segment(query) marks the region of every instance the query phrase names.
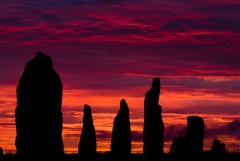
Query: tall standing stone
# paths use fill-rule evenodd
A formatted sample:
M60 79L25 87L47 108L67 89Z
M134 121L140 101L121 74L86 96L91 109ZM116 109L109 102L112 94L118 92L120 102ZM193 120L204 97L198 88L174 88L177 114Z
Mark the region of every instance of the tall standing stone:
M3 150L0 146L0 159L3 155Z
M161 158L163 154L164 140L164 124L162 120L162 107L158 104L159 100L160 90L160 79L158 78L153 78L152 86L151 89L146 92L144 102L144 119L143 140L143 151L144 155L147 159L151 157L157 158Z
M26 64L24 71L20 79L20 83L17 87L17 105L15 110L16 132L16 138L15 143L17 151L17 155L21 158L25 160L32 160L38 158L57 158L62 156L64 152L63 150L62 131L62 114L61 110L62 102L62 84L59 76L53 68L52 63L52 59L48 56L42 53L43 52L38 52L35 57Z
M187 119L187 124L186 139L189 153L196 157L202 154L203 150L203 146L204 130L204 121L201 117L197 116L188 116Z
M83 123L82 132L80 137L80 141L78 147L78 155L82 158L80 159L86 160L90 160L95 159L96 153L96 147L97 149L96 141L96 137L95 128L93 122L91 108L89 105L85 104L84 106Z
M114 120L113 125L112 134L111 147L111 151L112 155L114 158L114 160L119 159L128 159L131 153L131 131L130 126L129 109L127 104L125 100L123 98L120 103L120 109L117 115Z

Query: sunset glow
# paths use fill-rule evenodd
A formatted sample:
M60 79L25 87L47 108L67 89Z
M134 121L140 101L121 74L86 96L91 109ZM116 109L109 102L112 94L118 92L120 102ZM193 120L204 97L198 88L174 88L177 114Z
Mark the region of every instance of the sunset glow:
M173 0L165 1L152 0L151 2L144 0L134 1L108 0L57 0L37 2L38 1L25 1L9 0L1 2L0 29L0 144L5 153L16 151L15 144L16 131L15 126L16 88L27 62L35 56L36 52L41 51L52 58L54 68L59 75L63 85L62 111L63 115L63 137L65 153L77 152L82 127L83 107L85 103L91 106L93 118L97 136L97 151L110 151L111 133L114 119L119 109L121 99L125 99L129 107L132 136L132 152L142 152L143 110L143 103L145 94L150 87L154 77L160 78L161 82L160 98L159 103L162 107L163 122L165 126L164 139L164 151L168 153L174 137L181 135L185 136L188 115L197 115L203 118L205 123L204 150L210 150L214 138L220 139L229 151L236 151L240 145L240 32L239 13L240 3L233 0L205 0L196 2L192 1L177 1Z

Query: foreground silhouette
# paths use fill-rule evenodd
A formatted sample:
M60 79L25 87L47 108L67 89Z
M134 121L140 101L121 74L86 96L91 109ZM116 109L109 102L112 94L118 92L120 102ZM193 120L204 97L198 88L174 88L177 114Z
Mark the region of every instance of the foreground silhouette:
M187 149L190 154L192 154L191 158L195 158L201 155L203 151L203 147L204 129L204 121L201 117L197 116L188 116L187 119L187 125L186 138L188 149Z
M62 128L62 114L61 110L62 100L62 84L59 75L55 71L52 66L52 61L50 57L40 52L38 52L35 57L26 64L24 71L20 79L20 83L17 87L17 104L15 112L16 130L16 138L15 143L18 157L24 160L32 160L37 157L42 159L47 158L58 158L62 157L63 153Z
M97 144L96 146L96 137L95 128L93 122L91 108L89 105L85 104L84 106L83 121L82 134L81 132L80 140L78 148L78 153L79 157L83 160L95 160Z
M214 139L213 142L211 149L211 157L215 160L226 159L226 153L225 144L221 143L220 140L216 139ZM239 159L240 161L240 156Z
M186 137L181 136L177 137L175 137L172 144L170 148L170 153L174 161L175 160L180 160L178 159L187 160L201 160L201 157L203 152L203 148L204 128L204 122L202 118L198 116L188 116L187 119L187 124Z
M171 146L170 147L170 153L173 159L174 160L178 159L185 160L187 155L188 155L187 147L187 143L185 137L181 136L177 136L179 137L175 137L173 140L173 142Z
M238 153L231 152L230 154L229 152L225 154L225 157L217 159L214 157L212 157L211 153L208 151L207 151L202 154L202 158L201 161L239 161L240 159L240 155L239 151ZM124 161L155 161L154 158L149 158L144 160L143 154L141 153L137 154L131 154L129 160L121 160ZM94 161L113 161L110 156L112 155L108 152L100 152L96 154L96 160ZM62 157L61 161L81 161L83 160L79 158L77 154L64 154L63 159ZM16 157L16 155L4 154L1 161L19 161ZM163 154L163 159L156 161L174 161L171 159L171 155L167 153ZM176 161L196 161L194 160L183 160L178 158ZM32 160L34 161L38 160L36 156L36 159ZM52 160L55 161L59 161L56 159ZM90 159L87 160L91 161Z
M17 87L17 105L15 111L16 131L17 133L15 143L17 150L17 155L4 154L0 147L0 160L22 161L43 160L59 160L63 161L84 160L97 160L101 161L114 160L136 160L140 161L154 160L170 161L177 160L191 160L196 161L200 160L229 161L240 161L240 153L226 153L225 145L215 138L210 152L203 152L204 124L204 120L198 116L189 116L187 119L187 128L185 137L181 136L174 138L173 142L170 148L170 154L163 153L163 143L164 125L162 119L162 107L158 104L160 91L160 78L153 78L151 89L146 92L144 102L144 118L143 141L143 154L131 154L131 134L128 105L124 99L120 101L120 109L113 123L111 149L111 153L97 153L96 135L93 123L92 114L90 106L84 104L83 126L78 148L78 154L68 155L64 154L62 138L62 114L61 110L62 100L62 84L59 76L53 68L51 58L39 51L34 58L28 62L20 79L19 85Z
M120 103L120 109L117 115L114 120L113 125L112 134L111 147L112 159L115 160L129 159L129 157L131 153L131 131L130 127L129 110L128 106L125 100L123 98Z
M143 140L143 152L145 156L145 158L156 158L156 160L160 159L163 154L164 138L163 139L164 131L164 124L162 120L162 107L158 104L160 91L160 79L158 78L153 78L152 86L151 89L146 92L144 102L144 119Z
M3 150L0 146L0 159L3 155Z

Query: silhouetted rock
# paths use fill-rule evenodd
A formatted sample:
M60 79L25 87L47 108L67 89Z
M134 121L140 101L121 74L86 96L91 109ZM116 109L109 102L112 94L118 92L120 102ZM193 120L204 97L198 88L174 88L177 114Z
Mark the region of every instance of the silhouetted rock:
M96 137L95 128L93 122L91 108L90 106L85 104L84 107L83 121L82 134L81 132L80 140L78 148L78 153L81 158L81 159L86 160L90 160L95 159L96 153L96 147L97 149L96 141Z
M187 146L188 151L192 156L193 157L198 157L202 154L203 150L203 146L204 130L204 121L201 117L197 116L188 116L187 119L187 127L186 136Z
M187 146L185 137L181 136L177 137L175 137L172 144L170 148L170 154L174 160L178 159L179 160L185 159L185 158L187 154Z
M1 157L2 155L3 157L3 150L0 146L0 159Z
M126 159L130 156L131 152L131 133L129 115L129 109L127 104L123 98L120 103L120 109L117 115L114 120L113 125L112 135L111 150L112 155L114 159L115 160Z
M151 157L158 159L162 157L163 153L164 139L163 140L164 130L164 124L162 120L162 107L158 104L160 91L160 79L158 78L153 78L152 86L151 89L146 92L144 102L144 119L143 140L143 152L146 159L153 158Z
M20 79L20 83L17 87L17 106L15 111L16 131L16 138L15 143L17 151L18 156L25 160L30 160L38 158L57 158L62 156L64 152L63 150L62 131L62 114L61 110L62 102L62 84L59 75L55 71L52 66L52 59L48 56L40 52L38 52L35 57L26 64L24 71Z
M220 140L216 139L214 139L213 142L211 149L211 151L213 154L220 155L226 153L225 144L221 143Z

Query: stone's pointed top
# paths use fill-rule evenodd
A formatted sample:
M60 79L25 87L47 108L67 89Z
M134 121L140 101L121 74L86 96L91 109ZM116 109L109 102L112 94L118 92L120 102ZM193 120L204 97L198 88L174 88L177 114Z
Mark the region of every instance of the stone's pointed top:
M80 136L80 141L78 147L78 154L81 158L81 160L94 160L94 157L96 153L96 137L95 128L93 122L91 110L91 108L88 104L84 104L83 122L82 131L81 135Z
M128 111L128 106L125 100L126 99L122 99L120 102L120 110L127 111Z
M220 140L216 139L214 139L213 141L213 145L214 144L220 145L221 144Z
M211 149L212 154L213 153L215 153L216 156L216 154L219 155L224 155L222 154L226 153L225 144L221 143L220 140L216 139L214 139L213 142Z
M152 88L160 88L160 79L158 78L153 78L152 84Z
M113 124L112 135L111 146L112 160L128 160L128 157L131 153L131 133L129 115L129 109L125 99L121 99L120 104L120 109L117 114L117 115L114 119Z
M120 103L120 106L125 105L127 104L125 100L126 99L122 99Z
M36 56L40 56L45 55L43 52L39 51L36 53Z
M90 113L91 115L91 107L87 104L85 104L84 107L84 113L88 113L89 114Z
M38 51L40 52L37 52L35 58L34 56L34 60L41 63L41 65L48 67L52 67L52 61L51 57L47 55L42 52Z

